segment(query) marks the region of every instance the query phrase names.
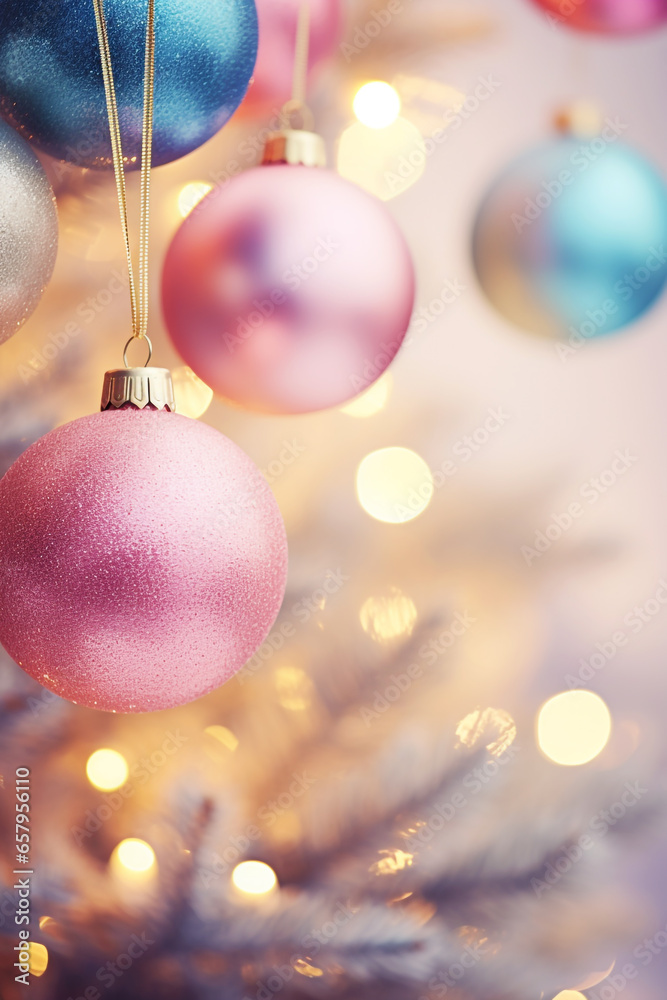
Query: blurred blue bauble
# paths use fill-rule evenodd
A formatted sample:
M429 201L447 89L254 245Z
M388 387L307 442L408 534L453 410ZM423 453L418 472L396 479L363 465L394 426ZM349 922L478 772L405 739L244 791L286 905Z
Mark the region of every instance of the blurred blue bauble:
M619 127L609 121L598 137L582 139L567 135L531 151L510 165L488 191L478 211L473 238L474 263L480 283L491 302L508 320L532 332L555 337L592 337L614 331L636 320L656 299L667 281L667 187L651 163L618 140Z
M0 109L5 118L37 148L57 158L85 167L110 167L112 162L102 75L92 0L2 0L0 7ZM187 154L212 137L230 118L247 90L255 63L258 31L254 0L161 0L156 5L156 78L153 165L161 165ZM145 33L147 3L139 0L106 0L105 6L121 124L124 154L130 169L140 167Z

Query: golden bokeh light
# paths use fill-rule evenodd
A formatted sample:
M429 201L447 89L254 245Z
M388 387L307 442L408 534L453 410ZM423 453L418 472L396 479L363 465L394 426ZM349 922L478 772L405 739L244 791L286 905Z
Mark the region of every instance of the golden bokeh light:
M86 772L88 779L94 787L104 791L112 791L118 789L126 783L129 773L128 764L122 754L112 749L103 748L94 752L88 759L86 766Z
M399 116L392 124L380 130L368 127L360 122L353 122L340 136L337 155L337 167L340 175L383 200L387 201L406 191L420 179L424 172L427 160L426 145L418 128L411 121Z
M196 419L202 416L211 404L214 394L212 390L187 366L182 366L173 370L172 377L177 412L182 415Z
M369 597L362 606L359 613L360 622L365 632L375 641L381 643L387 642L400 637L407 637L411 635L417 619L417 610L411 598L403 593L399 588L391 587L386 595Z
M361 505L368 514L380 521L397 524L412 520L427 508L432 498L434 490L433 477L427 464L417 453L405 447L387 447L371 453L364 458L358 467L356 479L357 496Z
M30 974L37 977L43 975L47 968L49 957L47 948L39 942L31 941L29 947L29 960Z
M395 83L397 88L406 100L419 102L421 104L430 104L438 115L438 124L443 125L443 117L442 112L449 110L457 112L463 107L466 99L466 93L458 88L448 83L417 74L400 73L395 78Z
M187 217L202 200L213 188L211 184L203 181L188 182L181 190L178 196L178 210L183 218Z
M274 891L277 886L277 878L272 868L263 862L257 861L245 861L237 865L232 872L232 881L235 887L243 893L255 896L265 895Z
M55 941L62 942L66 941L66 932L64 926L50 916L46 915L39 918L39 928L44 934Z
M114 850L110 863L115 871L122 870L134 873L149 873L156 864L155 853L148 843L140 839L134 838L129 838L120 842Z
M292 965L296 972L308 978L314 978L323 976L323 970L312 965L303 959L297 959L292 962Z
M610 712L603 699L593 692L582 690L572 690L558 694L547 701L539 711L537 722L537 740L542 753L553 762L565 766L583 765L597 757L606 745L611 735L612 723Z
M205 728L205 733L218 741L233 753L239 745L239 740L231 730L221 725L212 725Z
M456 735L460 746L472 749L483 743L488 752L493 756L499 756L507 750L515 740L517 732L516 723L509 713L503 710L489 707L485 709L476 709L464 717L459 723L456 729Z
M274 682L278 695L278 700L282 707L292 711L302 711L310 708L312 691L312 683L309 677L301 668L287 665L277 668L274 675Z
M566 990L561 992L552 1000L588 1000L581 992L570 990Z
M388 401L393 385L393 376L388 370L374 383L366 390L350 402L341 408L341 413L357 418L365 418L375 415L383 409Z
M391 85L383 81L371 81L361 86L353 98L353 110L358 120L367 127L377 130L386 128L395 122L401 110L401 101L398 93Z
M372 874L383 875L390 875L412 866L414 859L414 855L398 849L394 851L384 850L379 853L386 855L372 864L369 870Z

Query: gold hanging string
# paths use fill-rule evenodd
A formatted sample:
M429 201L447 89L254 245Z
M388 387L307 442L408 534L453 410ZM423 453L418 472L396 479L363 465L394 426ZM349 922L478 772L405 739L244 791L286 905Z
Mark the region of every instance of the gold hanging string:
M121 222L127 259L132 318L132 335L126 349L132 339L146 339L150 343L147 335L149 298L148 289L149 214L150 208L150 176L154 109L155 53L155 0L148 0L145 54L143 123L142 134L141 191L139 265L139 284L138 295L135 281L129 233L127 197L119 119L109 42L104 9L104 0L93 0L105 91L113 160Z
M142 137L140 232L139 272L140 276L139 299L140 324L138 334L141 339L147 336L149 305L149 270L148 263L149 241L150 189L154 109L155 55L155 0L149 0L148 6L145 53L144 90L144 103Z
M308 0L304 0L299 7L295 45L295 52L293 72L292 93L291 99L284 104L282 113L287 122L289 128L297 127L311 130L314 124L313 115L306 103L310 30L310 4ZM301 124L294 126L291 121L297 114L300 118Z

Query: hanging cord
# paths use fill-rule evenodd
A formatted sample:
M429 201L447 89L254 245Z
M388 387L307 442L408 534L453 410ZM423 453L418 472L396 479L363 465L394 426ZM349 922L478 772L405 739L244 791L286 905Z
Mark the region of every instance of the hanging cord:
M139 311L140 317L139 338L147 338L149 305L149 258L150 177L151 173L154 109L155 57L155 0L148 0L148 8L145 53L144 92L144 105L142 135L140 238L139 273L140 277L139 296Z
M152 348L147 334L149 300L148 269L150 196L150 176L154 109L155 55L155 0L148 0L145 54L143 123L142 132L141 189L138 295L135 279L129 233L127 197L119 119L106 21L104 13L104 0L93 0L105 91L113 160L121 222L127 259L132 319L132 336L126 345L125 353L132 339L146 339L152 354Z
M303 2L300 6L298 15L293 76L292 100L295 104L304 105L306 98L308 63L309 47L310 7L308 2Z
M310 31L310 4L308 0L304 0L299 7L295 45L292 91L291 99L284 105L282 111L290 127L294 127L292 123L292 117L299 114L302 124L298 127L310 130L313 126L313 116L306 102Z

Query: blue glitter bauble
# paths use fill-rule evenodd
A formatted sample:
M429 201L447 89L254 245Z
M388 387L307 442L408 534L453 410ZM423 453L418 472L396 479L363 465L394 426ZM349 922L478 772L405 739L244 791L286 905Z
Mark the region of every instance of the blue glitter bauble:
M558 337L593 337L619 329L636 320L656 300L667 280L667 189L661 176L646 159L619 141L617 133L608 125L599 137L590 140L566 136L529 152L511 165L490 188L478 212L473 239L474 262L481 285L494 306L512 322L533 332Z
M110 167L112 160L101 66L92 0L2 0L0 7L0 111L37 148L57 158L85 167ZM160 0L156 5L156 69L153 165L168 163L190 152L212 137L228 120L244 96L254 68L258 33L254 0ZM145 33L147 4L138 0L106 0L105 7L121 125L124 155L129 167L140 167Z

